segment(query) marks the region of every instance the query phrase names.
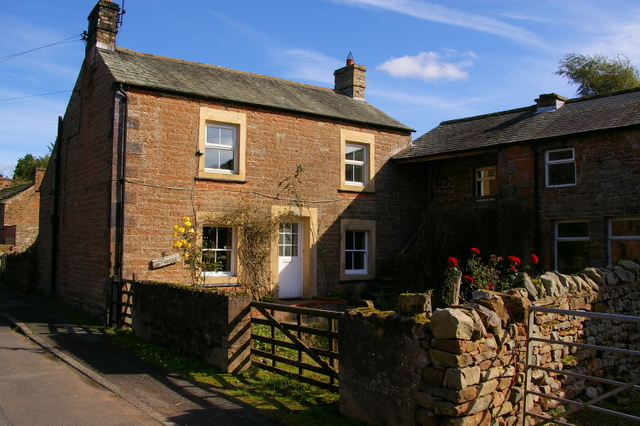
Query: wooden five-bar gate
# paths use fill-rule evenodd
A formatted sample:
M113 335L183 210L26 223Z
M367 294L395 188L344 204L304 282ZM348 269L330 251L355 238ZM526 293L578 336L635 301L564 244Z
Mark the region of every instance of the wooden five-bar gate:
M299 381L326 389L334 392L338 392L338 375L339 367L337 322L342 313L311 308L305 308L262 302L252 302L251 306L256 310L252 312L251 323L251 353L253 365L270 372L293 378Z

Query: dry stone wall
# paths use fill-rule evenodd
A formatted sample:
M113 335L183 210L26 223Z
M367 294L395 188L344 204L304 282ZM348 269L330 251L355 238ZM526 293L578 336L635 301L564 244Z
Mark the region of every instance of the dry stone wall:
M579 310L636 316L640 314L640 263L625 261L612 269L589 268L574 276L548 272L535 281L523 275L518 287L503 293L479 290L469 304L442 309L422 316L413 312L403 314L389 313L382 314L363 309L350 311L346 321L340 324L340 334L357 338L350 330L357 330L359 343L341 341L341 412L372 424L387 425L395 424L444 425L506 425L523 424L527 330L527 319L532 305L570 310ZM566 342L582 342L634 350L640 349L640 331L636 325L598 321L578 317L536 312L533 327L534 336ZM532 352L533 365L618 380L640 374L640 359L563 345L535 342ZM570 399L584 393L592 396L605 391L596 384L564 374L532 369L532 390ZM528 410L543 416L558 404L553 400L530 395ZM414 408L414 418L399 417L392 405ZM418 333L400 333L401 328L388 326L392 322L399 324L413 323ZM366 350L353 357L344 355L343 348L350 344L354 353L366 341ZM399 374L405 377L400 383L392 379ZM384 400L385 410L375 409L381 405ZM398 392L398 385L405 386L403 392Z

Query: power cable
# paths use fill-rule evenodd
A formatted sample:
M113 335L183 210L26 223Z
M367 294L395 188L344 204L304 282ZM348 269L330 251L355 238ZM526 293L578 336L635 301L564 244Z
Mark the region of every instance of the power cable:
M16 100L33 97L45 96L58 94L63 93L70 92L73 90L65 90L63 91L55 92L40 94L29 95L18 97L2 99L0 99L0 102L7 101Z
M2 57L0 57L0 62L8 61L9 60L22 55L49 47L61 44L71 43L73 42L82 40L83 34L78 34L63 40L43 46L31 49L23 52L17 53Z

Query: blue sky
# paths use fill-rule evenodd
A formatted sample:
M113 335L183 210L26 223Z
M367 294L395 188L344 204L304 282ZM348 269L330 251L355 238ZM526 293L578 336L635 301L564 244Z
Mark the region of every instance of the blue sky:
M332 88L334 70L342 66L350 51L357 63L367 66L366 100L415 130L414 139L444 121L531 105L539 94L555 92L568 97L575 97L575 87L553 74L565 53L626 55L636 66L640 60L640 3L636 0L535 0L457 0L441 1L405 0L173 0L125 0L126 13L116 44L137 51L227 67ZM86 18L97 0L25 1L0 0L0 172L11 177L16 161L25 154L44 155L55 138L58 116L63 115L84 55L84 45L79 36L87 27ZM10 58L6 57L67 39L69 41Z

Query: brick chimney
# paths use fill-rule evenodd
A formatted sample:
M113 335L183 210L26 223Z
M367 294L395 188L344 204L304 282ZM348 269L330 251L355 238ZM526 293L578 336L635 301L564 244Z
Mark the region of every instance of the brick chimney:
M111 48L115 47L116 38L118 27L118 15L120 10L120 6L108 0L99 0L94 8L87 18L89 22L88 26L86 42L86 49L88 50L94 46L105 48Z
M36 167L34 171L33 183L35 187L36 190L39 190L40 187L45 173L45 171L44 167Z
M357 99L364 100L365 80L366 67L364 66L355 64L352 54L350 52L346 61L346 66L335 71L334 76L335 85L334 90L337 93L342 94Z
M535 100L537 107L536 113L540 113L545 112L554 111L562 107L568 98L552 93L550 94L541 94L538 99Z

